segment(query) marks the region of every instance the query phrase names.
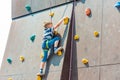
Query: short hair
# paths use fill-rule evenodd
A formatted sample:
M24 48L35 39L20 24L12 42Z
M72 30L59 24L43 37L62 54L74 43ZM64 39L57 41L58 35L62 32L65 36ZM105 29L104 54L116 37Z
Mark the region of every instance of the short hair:
M44 26L46 29L47 25L53 24L52 23L52 22L44 22Z

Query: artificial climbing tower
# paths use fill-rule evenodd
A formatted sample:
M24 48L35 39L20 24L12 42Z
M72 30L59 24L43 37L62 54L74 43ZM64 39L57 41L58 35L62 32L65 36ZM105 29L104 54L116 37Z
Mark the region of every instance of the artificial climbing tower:
M12 20L11 27L7 44L0 72L0 80L41 80L37 78L36 74L39 70L39 66L41 58L40 59L40 54L42 54L42 49L41 49L43 30L44 30L43 23L46 21L52 21L54 25L58 21L64 16L69 18L69 20L64 20L64 22L57 30L57 32L61 34L61 46L63 46L64 50L64 51L61 56L53 54L48 57L48 61L46 65L45 76L42 77L42 80L116 80L120 80L120 44L119 46L120 40L120 1L118 0L12 0Z

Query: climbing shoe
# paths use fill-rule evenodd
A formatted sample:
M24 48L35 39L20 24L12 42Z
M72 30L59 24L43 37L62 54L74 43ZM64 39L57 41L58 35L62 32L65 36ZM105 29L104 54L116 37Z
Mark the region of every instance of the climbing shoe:
M45 74L43 74L43 68L42 70L41 68L39 73L37 73L37 76L41 76Z
M43 69L40 69L40 74L43 74Z
M57 54L58 52L59 51L63 49L64 48L60 47L58 48L54 48L54 54Z

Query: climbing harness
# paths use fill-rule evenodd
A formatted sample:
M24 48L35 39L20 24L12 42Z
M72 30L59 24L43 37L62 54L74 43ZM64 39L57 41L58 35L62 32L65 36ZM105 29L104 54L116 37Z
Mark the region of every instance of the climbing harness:
M46 44L46 48L50 49L49 48L49 44L48 46L49 41L47 39Z

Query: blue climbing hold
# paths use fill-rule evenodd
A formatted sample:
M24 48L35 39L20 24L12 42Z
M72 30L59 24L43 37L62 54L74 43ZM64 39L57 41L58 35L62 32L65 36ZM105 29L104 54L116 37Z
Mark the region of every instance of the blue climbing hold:
M12 63L12 59L11 58L7 58L7 61L10 65Z
M33 35L31 35L30 39L33 43L35 41L36 35L34 33Z
M27 11L31 11L31 7L28 3L25 7Z
M118 8L120 7L120 2L116 2L114 6Z

